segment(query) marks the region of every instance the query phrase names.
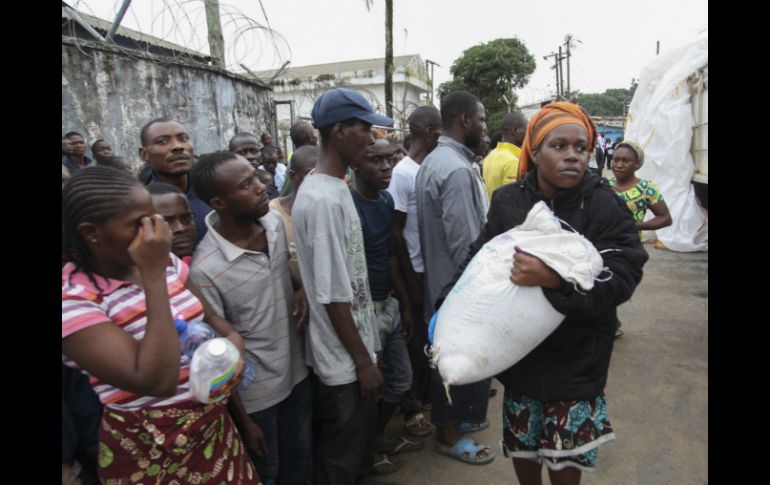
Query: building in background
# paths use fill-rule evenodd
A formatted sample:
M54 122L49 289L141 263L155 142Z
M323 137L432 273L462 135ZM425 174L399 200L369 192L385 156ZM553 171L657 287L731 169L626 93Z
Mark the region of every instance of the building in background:
M288 142L288 131L292 121L301 119L310 120L312 108L317 98L326 91L334 87L345 87L358 91L371 103L375 110L383 114L386 112L384 87L385 79L384 58L378 58L305 66L291 67L280 74L272 83L276 105L279 136ZM407 125L406 119L416 107L430 103L430 96L433 86L425 63L419 54L394 56L393 91L393 107L394 129L398 138L403 138ZM264 71L255 73L260 78L270 78L275 72Z

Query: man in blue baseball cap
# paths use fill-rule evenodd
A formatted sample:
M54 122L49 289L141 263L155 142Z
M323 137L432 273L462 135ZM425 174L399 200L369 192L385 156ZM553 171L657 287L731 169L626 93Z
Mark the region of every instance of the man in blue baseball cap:
M393 119L375 113L370 104L357 92L343 88L335 88L323 94L316 102L312 111L313 124L320 132L321 152L314 171L305 178L298 191L292 214L301 276L309 302L310 320L305 329L306 359L313 368L317 387L316 416L320 425L315 446L315 472L317 485L338 484L353 484L365 476L371 467L375 441L377 410L376 400L380 395L383 378L377 366L375 352L381 348L370 293L360 220L349 190L343 178L350 164L363 158L372 142L371 125L392 126Z

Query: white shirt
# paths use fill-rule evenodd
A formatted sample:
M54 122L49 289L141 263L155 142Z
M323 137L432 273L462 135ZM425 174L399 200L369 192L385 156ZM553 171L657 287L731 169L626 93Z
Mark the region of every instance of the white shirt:
M390 183L387 189L394 201L395 210L406 214L406 223L403 231L412 266L415 272L423 273L424 269L421 251L418 224L417 205L415 191L415 180L420 167L415 161L406 155L393 169Z

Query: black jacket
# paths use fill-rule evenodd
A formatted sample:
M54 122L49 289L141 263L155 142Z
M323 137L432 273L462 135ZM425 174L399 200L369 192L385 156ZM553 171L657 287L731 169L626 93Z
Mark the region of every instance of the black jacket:
M614 274L609 281L595 283L593 289L582 294L574 289L572 284L562 280L562 287L558 290L543 288L545 296L556 310L566 315L565 320L542 343L515 365L496 377L511 391L545 401L560 400L585 400L597 397L605 387L614 339L617 306L628 300L642 277L642 267L649 257L642 245L631 213L607 183L588 169L578 185L570 189L559 192L553 200L547 200L537 187L537 169L528 172L522 182L502 186L493 193L487 223L477 241L473 243L467 259L451 283L443 291L439 303L443 300L477 251L488 241L524 222L529 211L539 201L544 200L557 216L593 243L597 250L614 249L622 250L603 254L604 265Z

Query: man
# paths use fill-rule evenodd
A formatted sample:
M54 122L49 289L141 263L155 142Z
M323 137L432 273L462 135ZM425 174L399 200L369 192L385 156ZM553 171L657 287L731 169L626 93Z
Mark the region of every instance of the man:
M279 192L285 180L286 166L282 164L278 163L278 157L276 147L269 145L266 146L261 149L261 164L258 168L268 172L274 177L274 185Z
M203 154L192 170L191 179L196 193L215 209L206 218L208 232L195 251L190 276L216 313L226 318L242 336L247 358L256 364L257 379L238 393L246 417L236 405L235 418L247 444L258 473L265 484L305 484L310 462L312 418L312 388L304 358L301 329L307 314L307 303L300 282L292 282L288 267L286 236L280 216L270 212L264 186L257 177L254 169L246 159L230 152Z
M307 145L316 146L318 141L314 128L307 121L299 121L290 127L290 137L295 151L302 147ZM292 192L296 193L293 182L291 178L287 178L280 193L281 196L287 196ZM289 162L287 165L287 170L291 169L291 163L293 159L293 153L289 152L287 159Z
M94 164L93 160L85 155L86 149L85 139L80 133L72 131L63 136L69 141L70 147L70 153L64 159L63 163L68 169L73 176L78 171ZM64 150L64 142L63 144L63 152Z
M157 182L164 182L176 186L186 195L191 206L198 232L196 240L197 245L206 234L207 228L204 217L213 209L195 194L189 176L194 160L193 151L194 147L189 134L185 127L179 123L166 118L156 118L145 124L140 133L141 146L138 151L140 157L150 168L150 172L146 182L147 186Z
M308 121L297 121L290 129L290 137L295 150L306 145L317 145L317 138L315 134L315 131Z
M343 179L349 165L363 157L370 143L372 124L391 125L394 120L375 113L367 101L357 92L344 88L333 88L319 97L312 110L313 120L321 135L321 153L314 172L306 177L299 190L292 214L301 274L310 305L310 322L306 328L307 362L313 367L316 378L318 431L315 454L316 485L352 485L366 473L374 448L376 421L376 401L384 381L375 361L375 350L378 341L375 317L370 295L361 224L349 190Z
M415 190L415 180L420 167L426 156L436 147L442 131L441 115L436 107L420 106L408 117L410 145L408 154L393 168L391 180L387 190L393 198L395 211L394 218L397 259L409 293L412 306L411 310L415 323L415 328L408 343L411 364L413 372L413 382L406 401L402 403L405 413L405 428L412 436L423 437L430 434L432 428L422 412L422 403L425 396L430 375L428 359L424 352L424 348L427 343L427 329L423 315L424 270L418 226L417 204Z
M527 118L522 113L510 113L505 115L502 122L502 139L483 161L483 175L488 199L491 200L493 192L499 187L517 180L521 150L528 122Z
M470 244L477 239L486 220L488 202L483 182L472 166L474 151L481 145L486 129L485 106L473 95L464 91L455 91L446 96L441 103L443 134L438 141L438 146L428 154L418 172L415 185L421 245L425 269L424 317L428 321L435 311L440 291L450 283L468 254ZM464 431L478 430L489 425L486 416L491 381L488 379L475 384L452 387L453 406L449 404L437 369L432 369L431 380L432 409L431 418L437 429L436 448L438 452L465 462L483 464L491 462L495 456L490 447L461 436Z
M229 144L229 151L237 154L247 159L255 169L261 164L261 162L259 142L256 136L250 133L244 132L237 134L230 139Z
M195 242L197 234L197 229L189 202L183 193L175 186L160 181L147 187L152 197L152 201L156 212L161 215L168 224L172 234L171 252L190 265L195 247Z
M103 139L99 139L92 144L91 149L94 160L99 164L105 160L113 155L113 151L111 146Z
M289 267L292 274L296 279L300 280L299 265L296 250L292 218L292 212L298 189L308 174L314 169L320 155L320 148L314 145L305 145L295 151L292 158L292 166L288 171L288 176L285 186L291 181L297 190L292 190L289 194L270 201L270 208L281 216L286 230L290 256Z
M356 175L354 184L350 190L361 221L371 297L374 306L383 364L384 390L379 404L377 433L379 454L373 466L373 473L382 474L395 472L403 463L386 456L420 449L425 444L402 436L398 442L386 442L384 435L385 427L411 387L412 371L404 335L412 335L413 320L406 288L401 275L393 246L394 240L393 218L394 214L393 199L385 189L390 181L393 159L396 147L387 140L380 139L370 146L365 157L353 163L352 167ZM396 290L397 299L390 296L391 287Z
M599 133L596 143L595 154L596 159L598 168L598 173L601 178L603 169L605 163L605 155L604 148L605 144L604 135L603 131ZM610 165L609 160L607 160L608 169L611 168Z

